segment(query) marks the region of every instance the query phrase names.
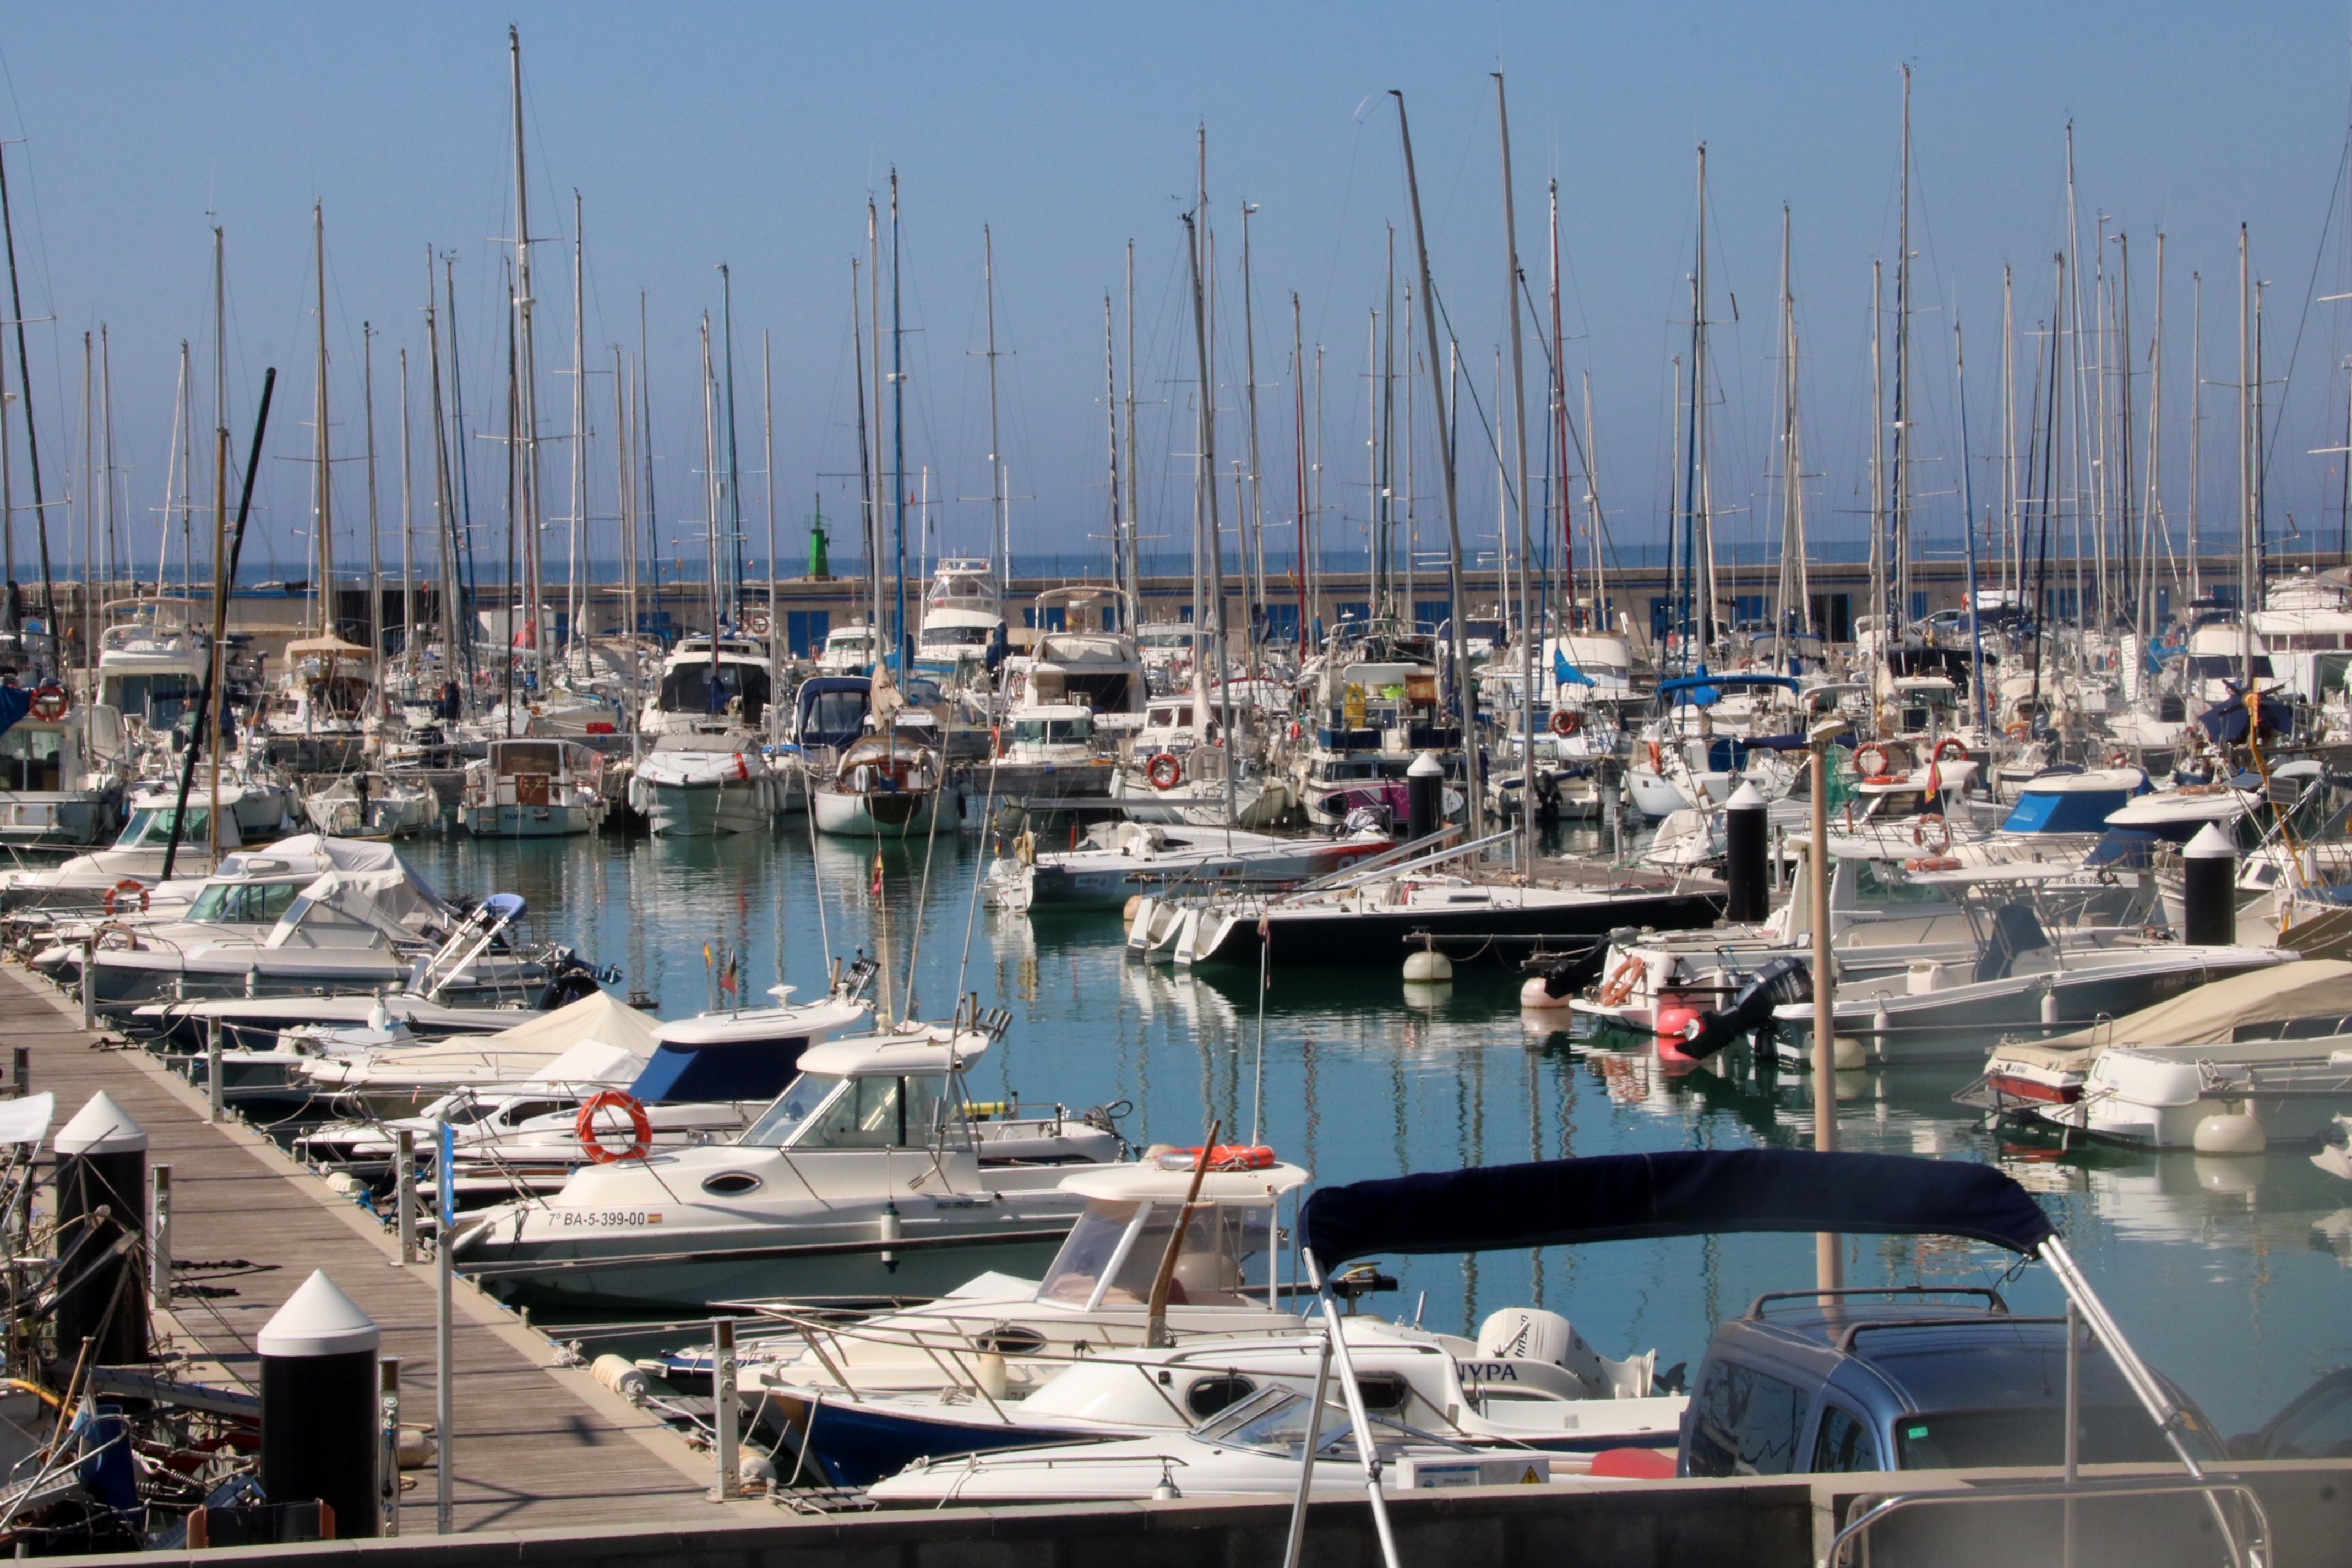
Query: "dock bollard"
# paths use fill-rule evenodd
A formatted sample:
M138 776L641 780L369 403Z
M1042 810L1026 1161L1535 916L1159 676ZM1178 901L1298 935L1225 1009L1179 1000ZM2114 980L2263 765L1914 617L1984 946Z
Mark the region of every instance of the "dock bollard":
M225 1101L222 1076L221 1019L215 1016L206 1019L206 1078L207 1121L216 1123L220 1121Z
M261 1370L260 1486L271 1503L318 1500L331 1509L336 1538L374 1537L379 1531L380 1415L378 1355L382 1337L377 1327L321 1270L315 1270L262 1330L255 1342Z
M416 1263L415 1189L415 1152L414 1129L403 1128L397 1133L394 1176L394 1198L400 1266L408 1266Z
M713 1447L717 1468L717 1483L709 1494L711 1501L727 1501L740 1494L740 1461L738 1428L739 1399L736 1389L737 1364L735 1320L730 1316L713 1319Z
M172 1277L171 1224L172 1185L172 1167L167 1163L158 1163L149 1168L148 1219L146 1227L149 1295L151 1308L167 1310L171 1304Z
M1433 752L1425 751L1406 769L1407 813L1406 841L1417 841L1436 833L1443 825L1444 768Z
M11 1080L12 1098L23 1098L30 1093L29 1079L30 1073L30 1051L28 1047L17 1046L13 1048Z
M2183 852L2184 881L2184 942L2198 945L2231 945L2236 942L2236 892L2237 856L2230 838L2210 822L2189 843Z
M401 1357L383 1356L378 1359L379 1442L377 1467L381 1535L394 1538L400 1534L401 1479L400 1474L401 1419L400 1378Z
M84 1031L95 1031L97 1019L96 1008L95 937L85 940L79 978L80 1025Z
M58 1229L64 1285L56 1306L55 1331L59 1358L70 1365L88 1339L89 1364L122 1365L148 1360L147 1314L136 1309L141 1232L148 1201L146 1163L149 1137L103 1090L97 1092L55 1136Z
M1769 912L1768 849L1769 805L1751 782L1743 782L1726 803L1725 813L1728 896L1726 918L1730 921L1746 923L1763 921Z

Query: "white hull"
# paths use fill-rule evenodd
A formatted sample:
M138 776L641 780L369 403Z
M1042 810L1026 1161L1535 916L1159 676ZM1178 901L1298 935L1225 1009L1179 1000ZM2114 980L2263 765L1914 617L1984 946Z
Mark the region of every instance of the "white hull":
M656 783L639 773L631 783L632 801L656 837L706 837L763 831L769 826L773 784L767 777L720 784L674 784Z
M835 837L897 838L923 836L930 831L943 792L932 791L918 795L844 793L820 788L811 791L809 807L818 832Z
M551 805L544 806L505 805L466 808L461 814L463 825L477 837L551 837L586 835L598 830L604 813L600 806Z

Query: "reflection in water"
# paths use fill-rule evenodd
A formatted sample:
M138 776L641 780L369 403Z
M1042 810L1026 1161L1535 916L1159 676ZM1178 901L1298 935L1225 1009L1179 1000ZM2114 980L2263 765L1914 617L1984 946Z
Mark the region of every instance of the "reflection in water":
M1118 914L972 915L976 847L941 833L924 884L926 846L814 842L797 818L772 839L497 841L452 836L403 846L429 879L449 893L522 892L537 931L572 942L594 963L614 963L671 1017L706 1005L705 942L740 949L749 1000L781 978L815 994L829 958L863 951L884 961L889 994L942 1018L961 984L1014 1014L1015 1025L974 1075L996 1097L1082 1107L1128 1099L1131 1138L1191 1145L1219 1117L1237 1140L1247 1129L1257 1063L1257 973L1127 963ZM1330 1183L1492 1161L1674 1148L1811 1145L1811 1078L1741 1053L1669 1074L1643 1037L1586 1039L1565 1014L1519 1014L1516 974L1475 965L1409 1006L1397 963L1384 954L1350 972L1276 971L1265 1000L1263 1140ZM2291 1149L2247 1161L2155 1156L1987 1131L1949 1097L1960 1077L1945 1068L1841 1072L1834 1086L1843 1147L1997 1163L2042 1197L2135 1341L2231 1431L2256 1426L2326 1366L2352 1359L2352 1317L2338 1306L2352 1258L2352 1190ZM1656 1345L1665 1364L1697 1359L1713 1322L1766 1291L1811 1283L1811 1245L1805 1237L1738 1237L1483 1256L1381 1259L1402 1289L1366 1308L1409 1317L1425 1291L1429 1327L1471 1332L1486 1311L1527 1301L1565 1313L1606 1355ZM2020 1311L2053 1310L2059 1295L2038 1268L2009 1281L2007 1256L1974 1244L1855 1238L1847 1245L1851 1282L1999 1284Z

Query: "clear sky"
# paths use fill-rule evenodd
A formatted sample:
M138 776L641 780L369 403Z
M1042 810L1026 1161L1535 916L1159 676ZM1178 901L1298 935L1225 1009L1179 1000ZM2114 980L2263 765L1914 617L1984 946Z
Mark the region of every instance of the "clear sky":
M1172 550L1189 523L1191 353L1181 224L1204 122L1220 294L1220 459L1244 456L1239 204L1250 201L1266 518L1289 526L1291 293L1322 366L1327 542L1361 540L1368 312L1383 302L1384 225L1407 221L1391 87L1408 95L1438 287L1481 403L1493 410L1503 275L1492 70L1510 84L1523 263L1542 297L1546 180L1559 180L1570 374L1591 371L1603 494L1621 542L1659 537L1672 454L1673 355L1687 353L1695 148L1707 143L1717 430L1709 454L1727 539L1761 538L1770 517L1780 208L1790 206L1815 533L1853 536L1868 481L1870 263L1894 260L1901 64L1915 67L1915 344L1922 514L1955 525L1960 445L1950 346L1955 306L1966 331L1979 507L2000 445L2000 267L2015 264L2020 384L2029 382L2065 226L2064 131L2073 120L2085 267L2101 214L2130 238L2133 387L2144 449L2159 228L2166 245L2164 493L2174 519L2187 515L2191 272L2204 274L2208 529L2234 508L2235 331L2237 225L2252 225L2273 413L2273 531L2338 526L2333 462L2306 449L2341 443L2347 302L2341 175L2352 62L2345 8L2306 4L1534 5L519 5L537 253L541 399L550 436L570 430L572 192L585 204L585 335L593 369L636 344L639 290L646 300L665 552L699 553L698 321L733 269L739 426L755 554L761 533L759 342L772 335L782 552L797 555L812 497L845 513L856 461L848 267L865 249L865 205L895 164L903 179L908 465L929 467L939 535L950 547L984 545L987 444L980 232L994 226L1003 418L1018 552L1098 551L1104 510L1103 306L1135 241L1146 530ZM512 233L505 15L469 5L169 7L80 3L12 6L0 39L16 225L48 493L80 489L81 333L108 328L121 528L152 560L182 339L208 377L209 223L227 230L231 393L242 433L265 364L281 367L276 457L305 456L310 390L310 205L325 203L337 454L360 452L360 323L374 322L384 508L396 507L397 353L408 347L420 384L426 247L453 250L470 415L500 400L499 240ZM247 575L300 575L307 470L271 461ZM1475 408L1463 413L1465 526L1494 530L1493 460ZM611 377L590 379L592 516L611 514ZM362 557L363 476L338 463L339 559ZM1434 451L1424 430L1415 478L1423 516L1437 520ZM551 513L568 508L567 448L549 445ZM475 440L477 494L494 513L497 452ZM29 503L17 421L17 506Z

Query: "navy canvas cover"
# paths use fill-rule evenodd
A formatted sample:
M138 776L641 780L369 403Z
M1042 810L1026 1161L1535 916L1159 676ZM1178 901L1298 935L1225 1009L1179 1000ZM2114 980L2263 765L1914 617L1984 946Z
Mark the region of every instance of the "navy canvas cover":
M1421 1173L1319 1189L1303 1204L1299 1221L1301 1240L1323 1270L1367 1256L1509 1250L1613 1240L1744 1232L1818 1232L1959 1236L2030 1255L2055 1229L2042 1209L2014 1180L1990 1166L1907 1156L1787 1150L1739 1150L1622 1154Z

